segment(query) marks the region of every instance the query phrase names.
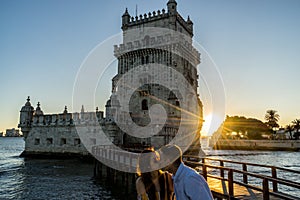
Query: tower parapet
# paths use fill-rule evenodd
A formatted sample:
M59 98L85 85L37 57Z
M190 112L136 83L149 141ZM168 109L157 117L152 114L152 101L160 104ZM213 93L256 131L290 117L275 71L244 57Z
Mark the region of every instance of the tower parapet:
M193 34L193 28L190 23L191 21L190 19L186 20L177 12L177 2L174 0L170 0L167 4L168 9L166 13L165 9L155 11L143 14L138 15L140 16L134 16L136 17L131 16L126 8L125 12L122 17L122 30L125 31L134 28L142 26L145 27L158 27L167 28L171 29L175 31L179 31L185 34L189 34L192 38Z

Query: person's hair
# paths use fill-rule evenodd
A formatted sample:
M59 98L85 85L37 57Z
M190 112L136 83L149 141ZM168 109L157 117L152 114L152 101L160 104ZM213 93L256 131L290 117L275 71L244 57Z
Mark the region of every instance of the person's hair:
M171 163L169 164L172 164L177 167L182 163L182 151L179 146L171 144L169 144L161 148L162 158L163 159L167 158Z
M151 170L151 156L148 155L151 153L153 153L156 158L156 159L160 159L155 156L158 156L154 150L152 149L145 149L147 150L143 150L139 157L138 162L137 171L137 175L141 177L143 183L144 183L146 191L148 195L149 199L156 199L156 198L155 194L156 192L155 186L152 180L151 171L155 171L153 170ZM159 169L158 171L160 172Z
M152 149L146 149L142 151L138 159L137 171L137 175L139 176L143 175L141 174L147 172L151 171L150 164L150 158L149 154L152 153L154 154L156 152Z

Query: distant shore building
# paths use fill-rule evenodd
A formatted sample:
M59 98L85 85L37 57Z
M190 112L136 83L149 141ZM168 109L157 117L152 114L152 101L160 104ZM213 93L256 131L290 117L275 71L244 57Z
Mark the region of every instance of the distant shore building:
M20 121L19 126L23 133L25 141L25 149L24 154L55 153L88 154L79 136L76 127L84 129L91 145L95 145L100 144L96 135L102 129L113 144L125 148L152 146L156 148L169 143L176 135L179 130L179 126L185 123L192 123L181 120L182 112L186 111L181 109L180 101L185 98L189 99L189 94L180 93L178 86L183 83L174 84L171 89L158 84L149 82L153 75L146 72L141 75L138 80L141 85L132 95L129 105L129 115L119 111L121 106L118 100L120 97L118 90L123 88L118 88L117 84L122 78L125 75L141 66L145 69L155 65L163 65L168 67L170 71L175 70L185 79L197 96L195 108L190 105L191 109L197 113L198 127L194 134L195 138L189 151L199 152L200 148L200 131L202 127L203 119L202 103L199 98L197 90L198 84L198 78L197 65L200 64L200 53L192 46L193 28L193 23L189 17L185 20L177 11L177 2L174 0L169 0L167 4L167 10L163 9L158 11L138 16L131 16L127 9L122 17L123 43L114 47L114 54L118 61L118 71L112 80L112 93L105 106L106 108L105 117L103 111L85 112L83 106L80 113L69 113L66 106L62 113L54 114L44 114L38 102L36 109L31 106L30 97L20 111ZM167 116L166 122L161 129L158 134L148 138L140 138L131 136L118 126L117 120L123 119L129 116L135 124L142 127L150 123L149 112L151 106L159 103L165 109ZM178 37L162 32L157 35L141 31L144 27L164 28L184 35L185 37ZM179 78L171 73L165 78L174 82ZM136 34L129 34L130 30ZM123 121L126 125L127 121Z
M20 137L21 135L19 129L11 128L13 129L6 129L6 132L5 137Z
M0 137L3 137L3 132L0 132Z

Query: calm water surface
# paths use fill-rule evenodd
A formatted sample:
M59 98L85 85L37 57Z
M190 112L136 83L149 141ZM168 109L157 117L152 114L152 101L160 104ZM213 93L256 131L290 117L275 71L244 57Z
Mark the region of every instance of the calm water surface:
M126 199L120 196L120 191L115 191L117 188L110 188L104 184L96 182L93 178L93 164L84 163L75 159L64 160L32 159L20 158L19 156L24 148L24 142L22 138L0 138L0 199L81 199Z
M0 199L89 199L136 199L129 195L124 195L121 191L119 187L110 187L102 181L96 182L93 178L93 164L84 163L74 159L65 160L33 159L25 159L19 157L24 148L24 142L22 138L0 138ZM300 171L300 152L290 152L234 151L220 151L206 150L206 154L213 155L212 157L231 160L256 163L283 167ZM280 174L278 175L289 180L300 181L300 176L287 176ZM248 168L252 171L265 174L269 172L256 168ZM300 196L300 190L289 191L286 187L282 189L292 193L293 195ZM257 180L251 180L255 184Z

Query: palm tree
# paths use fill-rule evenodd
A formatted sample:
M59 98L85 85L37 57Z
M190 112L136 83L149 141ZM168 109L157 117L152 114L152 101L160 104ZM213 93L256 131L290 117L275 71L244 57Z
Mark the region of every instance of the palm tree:
M299 133L300 127L300 119L294 119L296 120L292 121L293 126L296 131L296 133L294 133L294 136L296 140L298 140L300 135L300 131Z
M290 139L293 139L292 130L293 132L294 128L293 126L289 124L289 126L288 124L285 128L286 132L289 132L290 136Z
M267 119L267 125L272 128L279 127L278 123L276 122L278 122L280 117L278 113L276 112L278 111L272 110L267 110L265 116L266 121Z
M272 110L267 110L265 115L265 119L267 122L266 121L267 126L273 130L273 133L275 136L276 132L274 128L280 127L278 126L280 125L276 122L278 122L280 117L278 113L276 112L278 111Z

